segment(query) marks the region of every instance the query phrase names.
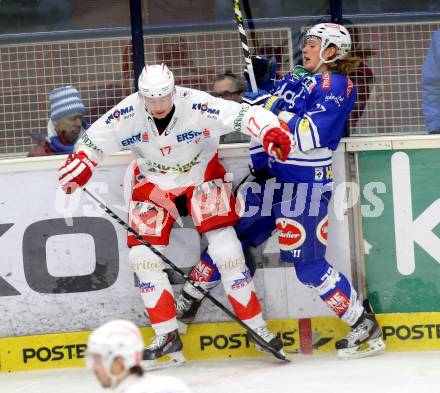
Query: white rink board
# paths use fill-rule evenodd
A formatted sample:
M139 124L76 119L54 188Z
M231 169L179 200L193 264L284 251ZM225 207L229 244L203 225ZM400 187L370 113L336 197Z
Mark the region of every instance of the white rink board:
M57 234L53 221L43 221L58 219L57 225L66 225L62 214L58 213L56 206L60 206L61 191L57 190L57 169L64 159L60 157L49 161L41 159L46 169L36 170L14 169L13 160L9 160L8 167L0 167L0 181L3 185L0 197L0 312L0 337L6 337L50 333L91 330L108 320L118 318L129 319L141 326L148 323L143 314L143 305L135 287L133 274L129 269L125 230L83 194L75 193L79 207L73 212L73 217L88 217L86 222L97 223L116 235L118 243L99 248L104 254L98 267L95 259L96 245L91 235L86 233ZM266 319L283 319L333 315L316 295L298 283L293 268L276 267L256 270L256 283L258 294L264 303ZM99 166L88 188L98 193L117 214L126 219L123 185L129 156L120 164ZM348 226L347 219L337 221L331 208L328 257L335 267L351 278ZM181 267L188 267L196 263L201 249L198 243L198 235L194 229L177 227L173 229L171 244L166 255ZM246 172L249 161L247 157L223 158L226 168L235 174L235 181L239 181ZM228 320L226 316L205 301L196 321L210 322ZM344 153L336 153L334 170L336 183L344 180ZM263 246L270 260L277 262L276 241ZM218 287L212 292L226 305L222 288ZM104 280L97 283L92 274L99 271ZM82 292L75 291L75 280L81 281ZM90 229L102 235L101 227L93 224ZM30 163L39 164L38 159L28 159ZM41 251L45 249L45 261L41 260ZM111 285L105 288L105 281L110 279Z

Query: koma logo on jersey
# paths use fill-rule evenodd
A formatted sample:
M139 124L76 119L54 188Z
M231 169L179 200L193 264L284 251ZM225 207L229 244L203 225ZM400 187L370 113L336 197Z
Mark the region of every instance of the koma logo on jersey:
M195 110L199 110L203 113L207 112L209 114L218 115L220 114L220 110L219 109L209 108L207 103L195 103L192 105L192 109Z
M129 106L131 107L127 107L120 109L116 109L113 113L108 116L106 120L106 124L110 124L112 120L116 119L118 121L120 120L121 116L124 116L128 114L134 110L133 106Z

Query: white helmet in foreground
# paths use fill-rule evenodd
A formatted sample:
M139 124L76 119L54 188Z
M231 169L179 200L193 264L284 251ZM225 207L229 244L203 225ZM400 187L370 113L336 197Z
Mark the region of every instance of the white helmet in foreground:
M165 118L172 110L174 103L174 97L175 87L173 74L164 63L160 65L145 66L139 78L138 83L139 94L143 101L146 109L153 117L160 118Z
M100 355L107 372L111 369L112 364L117 357L122 357L124 361L125 371L140 364L144 347L144 341L138 327L129 321L123 320L114 320L103 325L94 331L89 337L87 351L87 358L96 355ZM87 367L92 368L89 362Z
M306 33L305 37L306 41L310 37L316 37L320 38L321 42L320 57L323 63L330 63L342 58L346 57L351 48L351 38L347 29L342 25L330 23L320 23L310 28ZM331 44L338 48L338 52L336 56L328 61L323 58L323 53Z
M145 65L141 74L139 77L138 83L139 93L144 97L163 97L168 95L174 93L174 79L173 74L163 62L161 65Z

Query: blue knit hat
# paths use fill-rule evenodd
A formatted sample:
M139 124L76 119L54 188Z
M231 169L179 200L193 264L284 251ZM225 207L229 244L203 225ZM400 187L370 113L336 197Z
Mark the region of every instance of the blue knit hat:
M50 104L51 110L50 119L55 121L75 113L85 114L86 111L84 105L81 100L78 91L72 86L64 86L53 89L50 93Z

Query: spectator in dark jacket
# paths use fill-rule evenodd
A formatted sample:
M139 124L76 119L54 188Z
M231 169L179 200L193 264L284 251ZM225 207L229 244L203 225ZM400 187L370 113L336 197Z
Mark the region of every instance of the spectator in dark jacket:
M78 91L72 86L63 86L52 90L49 97L50 101L50 118L48 124L48 136L42 140L28 153L27 157L43 156L59 154L68 154L72 153L75 143L83 130L87 129L89 125L84 119L85 111L85 107L80 98Z

